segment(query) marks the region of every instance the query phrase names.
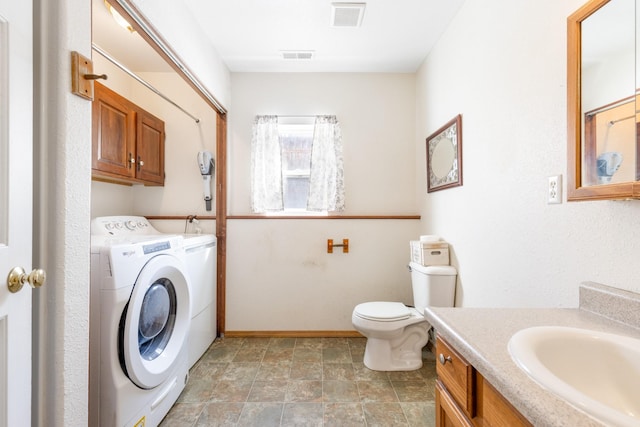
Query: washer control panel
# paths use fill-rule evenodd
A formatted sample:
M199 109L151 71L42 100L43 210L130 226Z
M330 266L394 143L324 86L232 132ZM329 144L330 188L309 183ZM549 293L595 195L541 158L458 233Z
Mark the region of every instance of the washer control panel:
M117 235L121 236L128 235L142 235L159 234L144 216L107 216L105 217L96 217L91 222L91 235Z

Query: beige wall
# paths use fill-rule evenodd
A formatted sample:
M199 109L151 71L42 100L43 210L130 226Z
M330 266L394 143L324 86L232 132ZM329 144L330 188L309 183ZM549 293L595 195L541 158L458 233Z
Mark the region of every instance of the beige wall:
M425 170L418 168L416 189L423 218L421 233L440 233L450 241L460 274L457 303L466 306L538 306L561 307L578 305L578 283L591 280L636 292L640 291L636 266L640 252L639 203L632 201L575 202L551 205L546 204L547 176L562 174L565 182L567 170L566 135L566 17L583 4L583 0L555 1L467 0L417 74L416 157L418 166L423 162L425 137L457 114L462 113L464 173L464 186L427 195L424 188Z
M410 278L406 268L409 255L409 240L417 237L418 220L238 220L230 219L228 227L227 268L227 330L352 330L351 313L356 304L371 300L396 300L411 303ZM231 79L233 91L229 127L229 209L231 215L250 214L249 191L251 126L256 114L302 115L335 114L341 124L343 138L347 215L415 214L416 206L414 190L415 168L413 145L414 136L415 80L412 74L261 74L233 73ZM344 238L350 239L350 254L326 254L326 242L329 238L340 241Z

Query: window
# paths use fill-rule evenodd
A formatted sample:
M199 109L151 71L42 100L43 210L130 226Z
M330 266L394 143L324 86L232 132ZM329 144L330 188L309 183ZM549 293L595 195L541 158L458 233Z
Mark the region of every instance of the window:
M254 213L275 212L295 213L340 211L344 210L344 189L342 159L341 136L339 125L335 116L298 117L257 116L254 123L251 147L251 208Z
M281 149L284 211L289 212L302 212L306 211L309 194L309 185L311 161L311 155L313 139L313 123L307 124L279 124L278 129L279 138Z

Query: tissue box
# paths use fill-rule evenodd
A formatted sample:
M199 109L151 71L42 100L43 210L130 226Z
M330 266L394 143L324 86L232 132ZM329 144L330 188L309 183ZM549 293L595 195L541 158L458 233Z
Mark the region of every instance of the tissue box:
M448 243L442 241L436 242L432 242L410 241L410 245L411 261L425 266L436 265L449 265L449 250Z

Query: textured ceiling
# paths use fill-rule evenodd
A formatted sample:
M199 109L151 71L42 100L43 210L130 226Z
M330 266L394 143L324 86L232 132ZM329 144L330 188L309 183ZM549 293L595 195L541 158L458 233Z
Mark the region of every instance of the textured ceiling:
M462 4L464 0L371 0L367 2L362 25L356 28L339 28L330 26L332 1L323 0L183 0L213 44L231 72L415 72ZM103 0L93 0L93 14L94 42L122 62L135 71L162 71L168 69L137 34L131 34L116 26L106 10ZM313 60L283 60L280 52L284 50L296 50L315 51Z

